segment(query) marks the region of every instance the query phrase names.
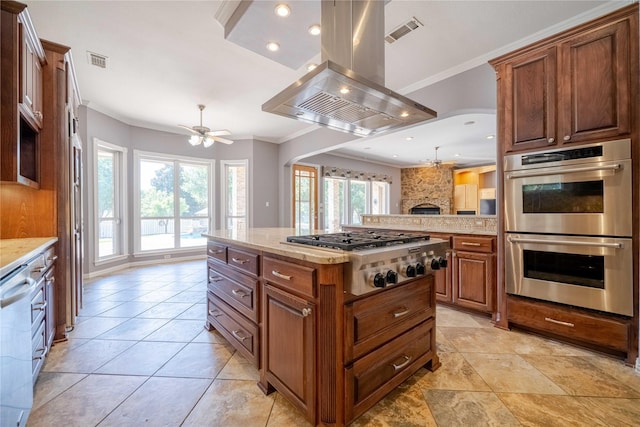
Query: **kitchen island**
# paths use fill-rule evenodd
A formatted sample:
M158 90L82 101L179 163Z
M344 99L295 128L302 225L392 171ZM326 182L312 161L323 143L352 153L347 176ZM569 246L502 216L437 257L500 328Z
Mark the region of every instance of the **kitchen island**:
M312 247L286 243L286 237L298 234L293 228L259 228L242 232L221 230L208 233L208 279L206 327L217 329L242 354L260 369L259 386L266 394L276 390L302 411L310 422L316 425L347 425L422 367L434 370L439 367L435 339L435 298L433 274L428 270L404 280L389 282L389 286L355 294L350 291L352 258L347 251ZM446 243L436 239L428 244L441 245Z

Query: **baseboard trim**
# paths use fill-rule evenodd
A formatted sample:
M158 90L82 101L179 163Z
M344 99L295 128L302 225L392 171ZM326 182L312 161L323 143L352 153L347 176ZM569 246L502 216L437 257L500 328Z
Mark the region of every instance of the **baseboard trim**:
M114 266L82 275L84 280L91 279L111 274L130 268L152 265L166 264L171 263L176 263L185 261L200 260L200 259L205 260L207 255L193 255L189 256L185 256L176 258L164 259L158 259L134 261L120 264Z

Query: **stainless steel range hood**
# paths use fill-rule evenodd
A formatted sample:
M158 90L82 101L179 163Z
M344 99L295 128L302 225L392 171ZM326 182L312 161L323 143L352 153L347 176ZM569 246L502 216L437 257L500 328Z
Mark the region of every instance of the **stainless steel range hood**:
M362 136L375 135L435 118L436 112L384 87L384 0L321 0L322 48L322 63L261 106L262 110L299 120Z

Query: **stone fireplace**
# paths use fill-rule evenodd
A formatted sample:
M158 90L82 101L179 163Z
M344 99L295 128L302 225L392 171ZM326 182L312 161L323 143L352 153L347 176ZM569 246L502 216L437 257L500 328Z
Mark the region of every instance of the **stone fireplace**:
M445 215L452 214L454 182L453 177L453 167L450 165L442 165L438 168L432 167L404 168L401 171L401 214L409 214L411 208L417 205L425 203L431 203L440 207L441 213Z

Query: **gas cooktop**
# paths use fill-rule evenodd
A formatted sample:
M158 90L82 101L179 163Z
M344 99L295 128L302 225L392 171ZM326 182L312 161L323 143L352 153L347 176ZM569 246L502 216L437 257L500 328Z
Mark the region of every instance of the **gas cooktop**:
M365 230L361 231L356 231L298 236L291 236L287 237L287 242L310 245L325 248L342 249L340 250L350 251L404 244L429 240L430 238L429 234L417 232L408 232L375 230Z

